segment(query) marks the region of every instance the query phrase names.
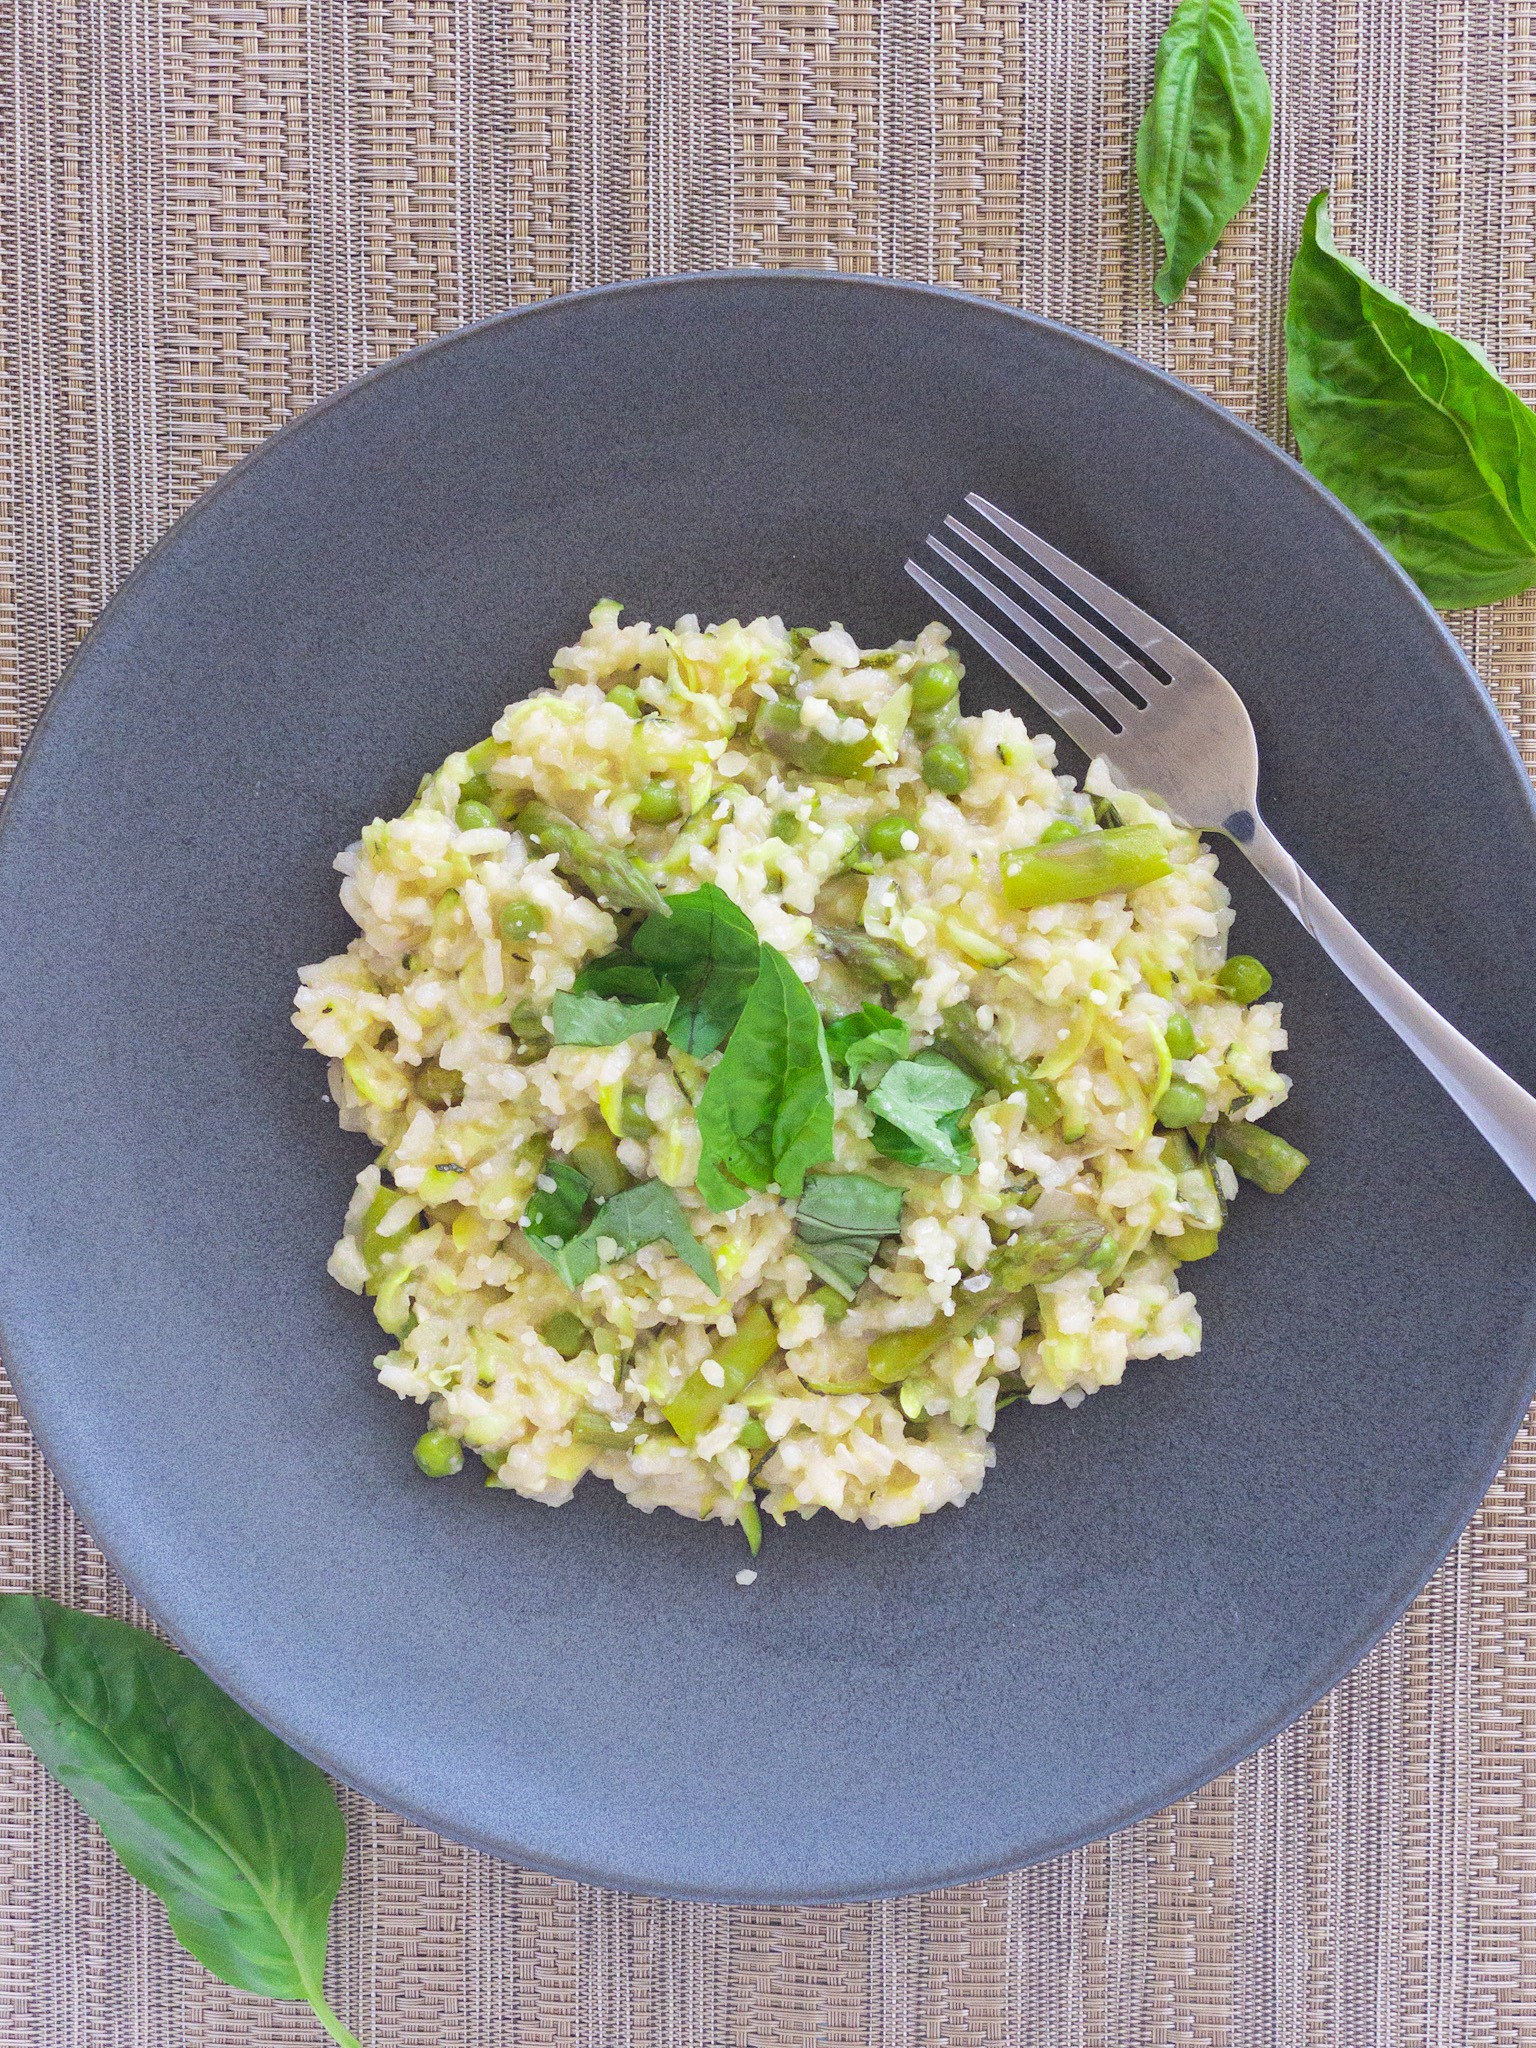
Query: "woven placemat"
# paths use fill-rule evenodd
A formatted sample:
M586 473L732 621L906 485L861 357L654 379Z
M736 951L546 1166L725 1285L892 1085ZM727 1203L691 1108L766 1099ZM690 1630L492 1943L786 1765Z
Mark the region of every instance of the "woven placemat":
M1536 28L1532 0L1248 0L1276 89L1276 150L1258 200L1171 314L1152 299L1153 239L1134 197L1132 145L1168 0L78 0L12 0L0 23L0 766L7 770L61 667L113 587L177 512L279 423L374 362L486 312L620 276L748 263L873 271L948 282L1064 319L1167 366L1273 434L1283 431L1280 311L1285 267L1307 196L1329 182L1344 243L1536 394ZM573 2048L1000 2048L1225 2048L1509 2048L1536 2038L1536 1692L1531 1679L1536 1440L1527 1434L1454 1556L1400 1626L1330 1698L1261 1754L1165 1814L1049 1866L926 1898L832 1909L730 1909L630 1899L496 1864L347 1796L354 1846L334 1938L335 2003L373 2048L573 2043ZM319 2041L310 2017L225 1990L177 1951L159 1910L10 1737L0 1756L0 2037L9 2048L251 2048ZM3 1582L124 1615L134 1611L43 1467L12 1404L3 1411ZM1536 603L1522 599L1455 622L1509 725L1536 760Z

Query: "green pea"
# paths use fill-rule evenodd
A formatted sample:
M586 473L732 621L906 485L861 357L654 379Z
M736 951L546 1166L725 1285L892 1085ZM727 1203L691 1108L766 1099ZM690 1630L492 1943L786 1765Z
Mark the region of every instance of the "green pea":
M1165 1040L1170 1057L1176 1060L1184 1060L1194 1057L1198 1049L1198 1042L1191 1022L1182 1012L1175 1012L1169 1018L1164 1031Z
M1244 955L1229 957L1215 977L1216 984L1234 1001L1243 1005L1252 1004L1264 996L1272 987L1272 976L1256 957Z
M641 823L661 825L673 822L682 814L683 802L675 784L668 780L656 779L651 781L640 795L635 807L634 816Z
M1175 1080L1170 1082L1155 1106L1156 1121L1165 1129L1184 1129L1200 1121L1206 1112L1206 1099L1203 1091L1187 1082Z
M589 1342L587 1328L575 1313L565 1308L553 1313L539 1328L539 1336L567 1361L576 1358Z
M493 810L484 802L470 799L459 801L455 811L455 821L459 829L466 832L498 826L499 821Z
M622 1137L642 1142L653 1134L655 1126L645 1107L645 1093L643 1089L628 1087L622 1093L619 1118Z
M923 755L921 766L922 779L927 786L941 793L952 796L961 793L969 784L971 777L970 765L962 746L949 742L940 742L928 748Z
M417 1067L415 1077L415 1090L419 1098L430 1106L440 1108L451 1106L461 1101L464 1093L464 1081L462 1073L448 1069L435 1060L426 1060Z
M616 1138L605 1124L598 1123L570 1150L570 1163L587 1178L598 1198L606 1199L621 1192L634 1183L618 1156Z
M931 713L953 700L959 692L960 678L956 664L948 660L931 660L917 664L909 673L908 682L912 692L912 711L919 714Z
M514 899L503 906L498 919L500 932L504 938L515 942L527 940L543 930L546 923L545 913L539 905L525 899Z
M751 1416L743 1425L737 1440L744 1447L754 1451L768 1449L772 1441L764 1424L757 1417Z
M487 777L482 774L474 773L461 784L459 791L459 801L476 801L489 806L493 805L493 790Z
M899 812L885 815L873 821L865 831L865 844L870 852L882 858L898 858L908 851L903 841L915 831L912 822Z
M1058 843L1064 840L1077 838L1082 835L1082 827L1067 819L1058 819L1051 822L1042 833L1037 843L1042 845Z
M644 708L635 690L628 685L619 685L608 692L608 701L622 709L631 719L638 720L642 717Z
M459 1440L446 1429L434 1428L421 1435L414 1446L415 1462L422 1473L431 1478L451 1477L463 1468L463 1452Z

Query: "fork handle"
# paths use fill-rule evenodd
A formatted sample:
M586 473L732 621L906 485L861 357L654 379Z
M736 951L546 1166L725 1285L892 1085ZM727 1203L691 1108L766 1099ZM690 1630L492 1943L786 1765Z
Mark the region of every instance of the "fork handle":
M1232 833L1248 859L1327 954L1428 1069L1502 1159L1529 1194L1536 1196L1536 1100L1439 1015L1369 944L1288 853L1260 819L1254 819L1251 838Z

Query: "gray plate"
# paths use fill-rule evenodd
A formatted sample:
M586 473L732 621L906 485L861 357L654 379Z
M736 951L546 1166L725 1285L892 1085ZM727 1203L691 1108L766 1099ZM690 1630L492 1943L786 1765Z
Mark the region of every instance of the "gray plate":
M207 496L109 606L30 746L0 831L0 1033L11 1075L0 1139L3 1335L27 1414L85 1521L150 1609L217 1679L310 1756L401 1812L527 1863L640 1891L768 1900L861 1896L964 1880L1067 1848L1171 1800L1258 1744L1334 1682L1425 1581L1487 1485L1531 1394L1533 1208L1446 1100L1230 853L1242 944L1270 961L1288 1012L1296 1095L1277 1122L1315 1161L1287 1200L1244 1193L1219 1258L1197 1272L1207 1345L1194 1362L1145 1364L1079 1410L1009 1410L981 1497L905 1531L873 1534L823 1517L768 1537L757 1586L739 1591L735 1534L633 1509L595 1481L559 1512L413 1471L418 1416L373 1384L371 1315L323 1272L361 1151L321 1099L325 1073L286 1021L296 967L346 943L331 855L528 687L604 593L653 618L780 612L883 642L926 618L902 558L967 489L980 489L1113 579L1221 665L1253 708L1273 824L1378 945L1494 1057L1536 1085L1533 813L1519 764L1455 644L1375 544L1278 452L1212 405L1109 348L973 299L860 281L742 274L614 289L491 322L409 356L287 430ZM980 660L966 696L1032 711Z

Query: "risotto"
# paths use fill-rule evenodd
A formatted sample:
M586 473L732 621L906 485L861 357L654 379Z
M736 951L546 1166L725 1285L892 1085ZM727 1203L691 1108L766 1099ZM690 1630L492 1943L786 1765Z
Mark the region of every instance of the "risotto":
M888 1528L969 1498L993 1461L997 1413L1011 1403L1074 1406L1142 1360L1193 1355L1202 1329L1183 1268L1211 1254L1241 1180L1281 1193L1307 1162L1259 1121L1286 1099L1281 1013L1259 961L1227 952L1231 914L1212 851L1095 762L1080 789L1011 711L959 712L960 665L941 626L870 653L840 628L787 630L778 619L654 628L603 602L542 690L508 707L488 738L426 776L403 816L372 822L336 862L357 935L345 953L302 970L294 1022L329 1065L342 1124L372 1142L329 1267L342 1286L368 1294L391 1347L376 1362L384 1386L429 1410L416 1463L443 1477L477 1453L492 1485L556 1506L591 1472L641 1507L740 1524L755 1552L762 1519L818 1512Z

